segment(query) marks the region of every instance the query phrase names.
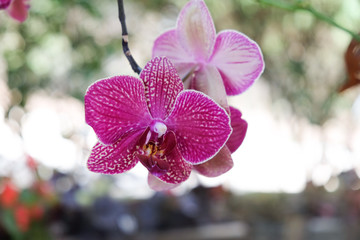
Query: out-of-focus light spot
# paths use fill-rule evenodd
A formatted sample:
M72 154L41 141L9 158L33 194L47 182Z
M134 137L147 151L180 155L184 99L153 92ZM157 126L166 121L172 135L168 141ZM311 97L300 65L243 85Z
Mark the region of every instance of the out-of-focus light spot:
M0 50L4 49L9 50L16 50L20 48L24 44L22 36L18 33L17 32L5 31L2 35L1 41Z
M333 172L331 166L327 164L320 164L316 166L315 166L312 173L312 179L315 185L320 186L326 184L329 180L330 179Z
M69 177L62 177L58 179L57 179L55 183L55 187L56 191L61 192L59 193L64 193L69 191L72 188L73 184L73 183Z
M4 122L0 120L0 159L2 158L8 161L13 161L18 160L23 158L24 154L24 150L22 141L19 135L15 134L11 128Z
M38 165L37 170L40 178L45 181L50 180L52 178L53 174L54 171L50 168L46 167L42 165Z
M138 228L138 224L135 217L131 215L127 214L121 214L117 220L117 223L120 230L125 233L130 235L131 234L135 233L135 232Z
M24 110L22 110L24 109L18 106L15 106L11 108L8 114L8 118L13 120L19 123L20 123L22 118L25 114Z
M353 102L352 110L353 114L357 119L360 123L360 94L356 99L354 103Z
M302 11L298 11L293 14L294 22L294 23L298 29L305 30L309 29L312 25L314 22L314 17L310 14L308 12Z
M35 48L30 51L27 56L27 63L32 71L37 75L40 76L45 75L49 73L51 69L51 62L49 58L44 54L43 55L43 50L39 48Z
M86 139L86 144L89 149L92 149L95 144L97 143L98 139L94 131L93 130L90 126L86 126L86 128L88 131Z
M28 188L32 185L35 180L34 175L30 170L30 169L25 166L25 164L18 164L12 168L13 172L13 173L11 177L13 182L19 187L22 188Z
M153 191L147 186L147 179L148 173L147 169L142 166L141 164L137 164L135 167L128 172L124 174L116 175L116 181L115 183L117 188L111 190L109 194L115 198L128 198L128 197L132 198L145 199L150 197L153 195Z
M203 176L199 174L197 176L199 180L199 182L202 186L207 187L213 187L221 185L222 183L226 181L226 175L223 174L223 175L216 177L211 178Z
M351 187L352 190L356 191L360 190L360 180L359 180L355 182Z
M329 192L335 192L339 187L339 181L338 177L331 177L328 182L324 185L325 190Z
M55 4L57 4L50 1L42 0L38 0L31 3L31 11L35 13L35 12L40 13L41 17L44 14L48 14L48 12L54 11L55 8L56 10Z
M30 113L24 118L22 132L23 137L26 149L29 154L46 166L64 171L72 170L78 163L80 154L74 142L71 141L62 137L61 132L59 118L57 113L49 109L38 109Z
M51 74L51 76L57 78L63 76L68 72L71 67L72 62L71 59L71 45L69 40L66 36L62 35L53 34L49 34L43 40L38 47L31 49L27 57L27 63L33 72L38 75L42 75Z

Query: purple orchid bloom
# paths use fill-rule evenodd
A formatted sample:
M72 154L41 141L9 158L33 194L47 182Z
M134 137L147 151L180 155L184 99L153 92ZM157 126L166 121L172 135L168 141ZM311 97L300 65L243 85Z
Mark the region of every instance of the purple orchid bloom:
M184 82L185 88L190 88L202 91L228 110L228 106L226 96L239 94L243 92L253 84L255 80L259 78L264 69L264 63L262 54L259 46L245 35L239 32L232 30L226 30L216 34L214 23L206 5L203 0L192 0L183 8L179 15L176 28L165 32L156 39L153 49L153 57L158 56L166 56L172 61L180 76Z
M100 140L93 148L88 161L88 167L90 171L108 174L122 173L131 169L140 161L149 171L149 186L156 190L161 190L173 187L187 179L194 165L202 164L217 154L227 141L232 131L230 124L230 119L225 110L203 93L193 90L183 90L183 84L171 62L166 58L156 57L146 64L140 75L140 79L129 76L118 76L98 81L90 86L85 96L85 115L86 121L94 130Z
M28 16L28 12L29 6L27 3L28 0L0 0L0 9L6 9L9 15L13 18L20 22L24 22Z

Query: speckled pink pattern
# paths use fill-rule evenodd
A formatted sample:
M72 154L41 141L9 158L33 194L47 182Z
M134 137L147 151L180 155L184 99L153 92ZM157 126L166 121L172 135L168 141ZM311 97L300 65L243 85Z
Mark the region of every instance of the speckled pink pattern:
M224 145L232 131L229 117L224 109L203 93L191 90L183 91L183 85L173 65L168 59L158 57L151 60L145 67L141 74L139 79L127 76L118 76L98 81L90 86L85 96L85 114L86 122L92 127L99 138L100 142L95 145L88 160L88 166L89 170L106 174L115 174L127 171L136 165L139 160L149 171L152 177L156 177L160 181L150 181L154 188L168 187L185 181L189 176L194 163L205 162L217 153ZM163 187L161 183L166 183Z
M131 169L137 164L138 160L135 156L136 152L136 144L139 138L143 131L141 129L135 132L130 132L122 137L122 138L113 144L109 145L105 145L99 142L93 147L92 151L87 164L89 170L94 172L108 174L115 174L122 173Z
M155 58L147 64L141 73L139 77L143 80L145 87L145 95L149 109L153 118L165 119L173 108L176 97L183 89L183 85L172 63L168 59L164 58Z
M141 80L134 77L124 76L117 76L111 78L98 81L89 87L85 96L85 119L88 125L92 126L100 141L105 144L111 144L115 142L125 133L137 129L146 127L151 122L151 117L146 104L146 99L144 95L144 86Z
M212 157L222 148L229 137L232 131L229 127L230 119L225 110L222 108L211 99L202 93L194 90L187 90L180 93L176 100L175 106L169 117L165 122L169 127L170 129L174 129L178 143L178 147L185 160L193 164L198 164L207 161Z

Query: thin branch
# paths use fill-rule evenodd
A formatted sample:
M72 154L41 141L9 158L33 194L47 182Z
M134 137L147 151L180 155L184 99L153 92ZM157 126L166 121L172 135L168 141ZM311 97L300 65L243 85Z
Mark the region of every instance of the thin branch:
M119 18L122 28L122 43L123 51L131 66L134 72L135 72L138 74L140 74L141 70L142 70L136 62L133 57L130 51L128 44L128 35L125 18L125 13L124 9L123 0L118 0L118 8Z

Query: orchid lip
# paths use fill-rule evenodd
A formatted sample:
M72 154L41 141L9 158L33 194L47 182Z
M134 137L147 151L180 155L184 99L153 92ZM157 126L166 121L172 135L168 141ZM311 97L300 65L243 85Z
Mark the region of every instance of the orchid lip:
M169 164L167 163L165 153L165 149L161 149L163 144L159 144L159 142L155 142L151 141L142 146L142 147L137 155L138 158L143 165L144 166L149 170L149 172L156 176L159 176L166 173L167 172L169 168Z
M149 129L156 128L152 126L145 131L142 138L146 137L146 140L140 139L138 143L139 145L138 150L137 157L143 165L145 167L149 170L150 173L158 177L164 174L169 170L170 166L167 160L167 156L172 152L176 145L176 141L174 133L171 131L161 135L161 137L157 138L155 133L160 134ZM161 129L158 131L166 131L163 126L167 126L159 121L157 125Z
M137 156L141 163L147 168L150 173L156 176L160 176L166 173L169 169L169 164L164 160L156 156L152 155L149 156L145 155L138 154Z

